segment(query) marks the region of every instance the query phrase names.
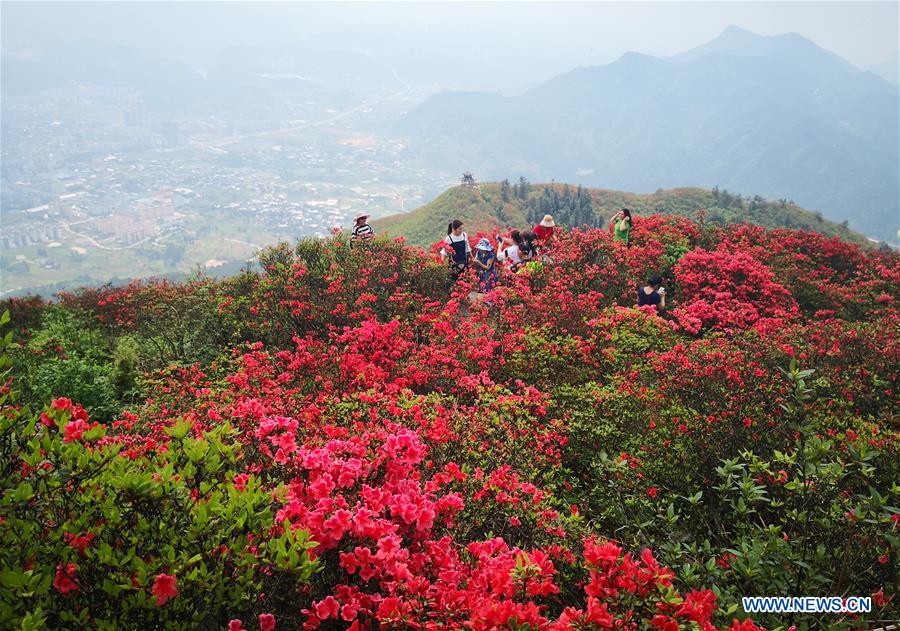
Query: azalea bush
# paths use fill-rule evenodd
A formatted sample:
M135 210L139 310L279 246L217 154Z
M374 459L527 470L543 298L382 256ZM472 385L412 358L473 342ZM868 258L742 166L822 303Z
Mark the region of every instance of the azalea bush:
M503 267L497 288L478 302L468 300L479 284L472 270L453 285L439 257L385 237L354 244L340 236L276 246L260 254L260 267L221 281L198 277L179 284L151 281L73 292L55 302L8 300L14 338L4 338L0 508L0 618L4 627L297 629L333 628L524 629L843 629L898 618L899 443L896 425L900 257L798 231L698 224L681 217L636 217L630 248L614 241L607 229L558 230L546 261L515 273ZM741 595L871 595L875 609L868 617L763 614L752 618L739 607ZM635 308L637 287L654 274L666 275L668 309Z
M725 251L707 252L699 250L688 253L681 258L674 268L674 275L679 291L679 298L685 305L678 307L674 312L687 331L696 333L704 326L726 330L743 330L758 324L778 325L794 316L798 308L790 293L781 285L774 280L774 274L751 256L743 252L729 252Z
M265 607L267 597L274 607L305 586L316 568L309 551L315 546L305 531L276 532L271 491L254 476L238 473L242 449L227 423L196 436L186 420L169 426L167 445L137 445L133 419L127 416L109 426L92 421L84 407L61 397L38 413L15 407L15 391L7 388L0 398L4 413L0 421L0 459L3 469L0 503L0 567L0 617L6 626L15 621L24 628L98 628L145 627L149 624L188 629L226 624L229 615L249 615Z
M129 380L129 376L116 374L113 357L115 341L106 335L92 319L90 313L76 308L66 308L54 305L45 309L38 326L30 329L18 355L17 370L22 376L20 388L29 400L46 401L59 397L67 397L80 402L97 420L110 421L122 410L123 392L117 389L115 384L117 376L123 383Z

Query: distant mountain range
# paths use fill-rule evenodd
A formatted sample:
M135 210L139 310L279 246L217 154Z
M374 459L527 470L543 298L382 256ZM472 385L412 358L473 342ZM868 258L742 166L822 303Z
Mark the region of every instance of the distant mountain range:
M589 220L595 225L602 225L624 206L632 209L638 216L656 213L680 215L699 220L701 210L705 211L703 220L711 223L724 224L747 222L770 228L786 227L808 230L860 244L868 242L866 238L844 226L790 203L768 201L759 197L743 198L725 191L694 188L678 188L646 194L639 194L607 189L584 189L566 184L528 184L523 188L519 182L506 183L488 182L473 188L462 186L452 187L427 204L411 212L383 218L373 222L377 231L405 237L411 243L422 246L431 245L445 236L447 223L455 219L463 221L469 234L501 228L530 229L539 217L550 211L560 223L576 224L576 221L566 221L567 207L574 209L581 197L579 191L590 199Z
M797 34L766 37L729 26L716 40L666 60L629 52L610 65L574 69L514 98L486 92L442 92L407 113L397 126L413 155L444 167L471 170L484 179L498 179L513 171L539 181L555 180L640 191L687 185L758 193L772 199L789 199L873 237L896 242L900 204L900 156L898 152L898 88L873 73L865 72Z

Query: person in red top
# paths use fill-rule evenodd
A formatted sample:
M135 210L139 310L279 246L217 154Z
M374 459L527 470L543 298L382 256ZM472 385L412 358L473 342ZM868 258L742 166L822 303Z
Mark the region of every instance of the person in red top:
M540 241L545 244L550 240L554 232L554 229L556 225L551 215L547 214L537 226L535 226L533 231Z

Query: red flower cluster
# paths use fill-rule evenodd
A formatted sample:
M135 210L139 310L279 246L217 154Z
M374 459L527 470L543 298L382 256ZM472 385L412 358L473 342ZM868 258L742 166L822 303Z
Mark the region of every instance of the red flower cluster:
M788 290L774 280L774 274L761 263L745 252L729 252L720 250L713 252L693 251L685 255L674 268L675 279L682 294L679 298L681 304L674 312L682 326L691 333L698 333L703 326L728 330L743 330L755 325L773 327L780 326L798 313L798 307Z
M78 590L78 585L75 576L79 566L73 563L58 564L52 585L60 594L65 595L69 594Z
M375 240L349 250L337 239L276 248L260 256L265 271L222 282L144 283L66 295L64 304L86 309L110 331L154 339L167 324L197 330L196 338L218 340L196 352L178 348L162 353L160 370L146 375L150 398L110 422L102 439L86 440L94 426L82 406L57 398L41 417L39 430L61 436L71 451L115 444L122 458L163 458L176 450L172 426L186 422L195 441L226 423L235 430L235 454L214 461L228 495L243 501L258 492L274 516L270 530L246 544L250 560L273 539L308 532L318 569L291 594L247 594L264 611L255 622L265 631L288 627L531 629L759 629L754 622L725 617L713 592L744 584L742 562L723 525L716 544L691 550L690 564L673 559L676 542L697 518L721 519L731 505L703 506L726 462L749 450L782 459L771 467L756 462L740 480L743 488L783 504L797 492L789 472L798 429L784 413L793 395L779 369L792 359L815 369L820 398L814 438L829 437L843 456L871 449L897 455L898 435L881 420L896 405L897 307L900 258L793 231L767 231L747 226L710 230L683 218L652 216L635 221L630 248L614 243L606 230L560 231L545 268L516 275L505 271L486 305L466 302L475 280L467 277L448 290L445 269L418 250ZM889 488L878 498L840 506L852 521L835 529L873 552L859 581L869 593L889 584L897 563L885 535L900 519L885 509ZM59 562L52 584L60 595L84 595L76 575L108 542L96 520L68 528ZM199 588L189 572L164 559L149 573L159 615L168 615ZM668 310L633 309L638 285L655 273L669 275ZM792 546L797 533L769 513L773 549ZM245 609L226 612L218 623L236 631L255 625ZM184 494L188 505L206 508L207 479ZM170 301L187 306L171 318L164 314ZM266 577L282 570L273 563L259 569ZM207 472L200 456L191 470ZM218 548L208 553L232 564Z

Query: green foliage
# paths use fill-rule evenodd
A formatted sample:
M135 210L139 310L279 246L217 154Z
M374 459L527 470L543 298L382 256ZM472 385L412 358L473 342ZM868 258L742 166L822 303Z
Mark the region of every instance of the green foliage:
M70 406L46 407L40 415L14 405L15 393L7 390L0 397L0 590L0 625L4 628L223 628L231 617L252 615L258 608L257 597L265 592L273 604L288 598L310 578L316 566L307 553L313 545L303 531L295 530L269 536L274 518L270 494L252 474L240 490L233 484L242 459L242 448L229 424L195 436L187 420L169 427L172 448L161 453L128 447L102 426L93 425L77 440L67 440L66 425L76 422ZM175 575L178 595L159 605L152 592L157 574ZM9 375L8 333L0 350L0 380Z
M179 286L168 283L152 285L139 295L140 299L133 305L134 315L132 329L141 341L142 350L140 354L145 367L150 363L157 366L171 363L186 365L198 362L208 362L217 356L221 348L241 335L244 324L220 310L218 301L220 293L218 284L208 278L196 277Z
M684 589L713 585L722 602L737 603L743 595L858 593L858 584L889 584L896 579L892 565L898 542L892 528L892 516L900 513L897 478L900 468L895 460L851 431L838 434L826 431L834 421L814 406L814 390L808 385L813 370L800 370L794 361L785 374L794 397L782 407L782 419L794 438L765 458L746 447L714 468L715 479L701 486L696 479L688 491L679 491L678 479L703 468L695 464L662 472L644 466L641 471L653 480L665 480L659 499L640 499L641 482L635 478L629 457L613 458L603 454L593 466L600 487L599 512L625 541L660 540L659 556L667 565L677 569ZM793 621L799 629L814 629L826 624L826 617L806 616ZM756 616L757 621L771 629L784 622L783 616ZM687 453L673 461L688 463ZM891 489L886 494L875 489Z
M112 368L110 379L117 397L121 400L132 398L137 394L138 386L140 358L140 346L137 340L131 336L123 336L116 341L112 361Z
M605 218L595 213L591 192L580 185L574 190L566 184L561 189L545 186L539 196L533 197L528 200L528 220L530 225L535 225L540 222L545 214L551 214L558 224L576 227L586 226L593 227L602 227Z
M57 397L66 397L80 402L96 418L109 421L121 408L120 397L113 382L114 374L113 359L110 352L110 341L88 314L81 310L49 305L46 310L39 329L33 331L30 339L15 352L17 370L21 376L22 396L26 401L38 403Z

